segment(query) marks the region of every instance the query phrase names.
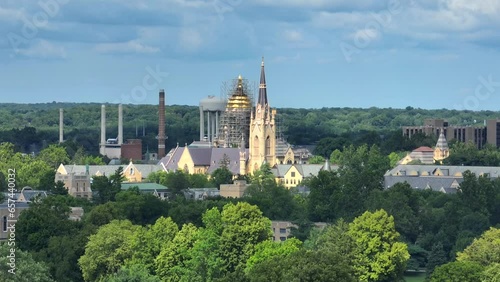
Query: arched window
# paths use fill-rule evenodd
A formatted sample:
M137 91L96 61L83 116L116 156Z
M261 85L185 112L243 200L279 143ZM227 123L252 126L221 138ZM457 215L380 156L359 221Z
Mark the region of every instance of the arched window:
M266 141L265 156L267 156L271 155L271 144L270 140L271 141L269 136L267 136Z
M260 156L259 147L259 138L256 136L255 135L253 142L253 154L258 156L259 154Z

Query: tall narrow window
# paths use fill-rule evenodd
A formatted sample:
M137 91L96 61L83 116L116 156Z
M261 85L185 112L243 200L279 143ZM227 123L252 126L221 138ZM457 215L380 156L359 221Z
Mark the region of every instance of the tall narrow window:
M265 155L268 156L271 154L271 141L269 135L266 139L266 146L265 151L266 149Z
M254 150L253 154L257 156L261 155L260 154L259 149L259 138L256 136L255 135L253 142L253 152Z
M2 228L3 232L7 232L7 216L4 216L3 219L2 224Z

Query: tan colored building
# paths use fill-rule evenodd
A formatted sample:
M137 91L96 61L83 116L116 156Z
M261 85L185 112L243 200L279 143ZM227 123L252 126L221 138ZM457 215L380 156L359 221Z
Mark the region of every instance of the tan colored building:
M282 164L284 165L279 164L275 166L272 170L277 182L278 183L289 189L296 187L305 179L309 177L318 175L319 171L324 170L337 170L338 166L329 164L328 160L323 164Z
M245 180L235 180L233 184L221 184L220 187L220 196L227 198L239 198L243 197L244 194L249 185Z
M456 140L462 142L471 142L475 144L478 148L482 148L487 142L487 126L450 126L447 121L440 119L426 119L423 126L403 126L402 129L403 135L411 138L414 134L421 133L427 135L434 135L438 138L442 131L447 141L448 140Z
M80 197L88 199L92 199L92 192L90 182L90 175L88 169L83 173L68 172L62 163L56 171L55 180L56 183L60 181L64 183L65 188L68 190L68 194L74 197Z
M118 168L123 167L123 175L127 182L141 182L148 177L150 173L159 171L163 170L161 165L135 164L131 161L128 165L88 165L90 166L82 165L59 165L58 172L62 174L75 174L79 175L86 174L88 168L88 173L90 177L95 176L106 176L108 177L114 174Z

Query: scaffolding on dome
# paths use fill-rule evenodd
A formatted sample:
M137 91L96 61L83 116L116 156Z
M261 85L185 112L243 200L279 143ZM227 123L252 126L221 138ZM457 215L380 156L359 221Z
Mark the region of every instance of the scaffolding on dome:
M250 119L254 101L254 94L258 89L256 83L250 83L247 79L243 79L241 75L236 79L234 79L224 82L221 87L221 94L227 98L227 103L226 110L222 113L219 130L219 134L218 147L240 147L243 139L245 148L248 148L249 144L248 137L250 129Z

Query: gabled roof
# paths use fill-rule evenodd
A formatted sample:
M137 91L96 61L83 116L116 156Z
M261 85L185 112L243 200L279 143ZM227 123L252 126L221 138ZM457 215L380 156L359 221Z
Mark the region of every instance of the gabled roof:
M240 153L241 149L237 148L212 148L212 150L210 162L210 166L207 172L209 175L218 168L221 167L221 162L226 154L230 161L228 168L234 175L240 174ZM245 162L247 161L249 153L248 149L245 149L245 155L246 159Z
M473 166L456 166L434 165L399 165L385 173L386 176L390 175L394 176L399 174L400 175L408 175L408 172L413 171L417 171L419 176L428 175L429 177L434 175L435 172L442 171L440 172L446 171L448 175L438 176L435 177L462 178L462 173L468 170L478 176L488 174L492 178L500 177L500 167Z
M206 166L210 165L211 158L212 152L212 148L190 148L188 147L187 149L190 154L192 159L195 166Z
M130 164L126 165L88 165L90 176L97 175L104 175L109 176L114 174L119 167L122 167L124 171ZM142 177L147 178L150 173L162 170L162 168L160 165L140 164L132 164L136 169L142 173ZM87 165L68 165L64 167L68 174L72 174L73 173L79 175L86 174Z
M384 179L384 187L389 188L398 183L402 183L407 182L412 188L417 189L431 189L434 191L438 191L442 188L448 189L448 188L456 190L456 182L461 183L464 179L445 178L437 177L423 177L401 176L385 176Z
M185 147L176 147L171 150L167 155L160 160L159 164L163 165L165 170L170 171L174 171L178 169L178 164L177 164L183 153L185 149Z
M414 150L412 151L414 152L433 152L435 151L431 148L426 146L422 146Z

